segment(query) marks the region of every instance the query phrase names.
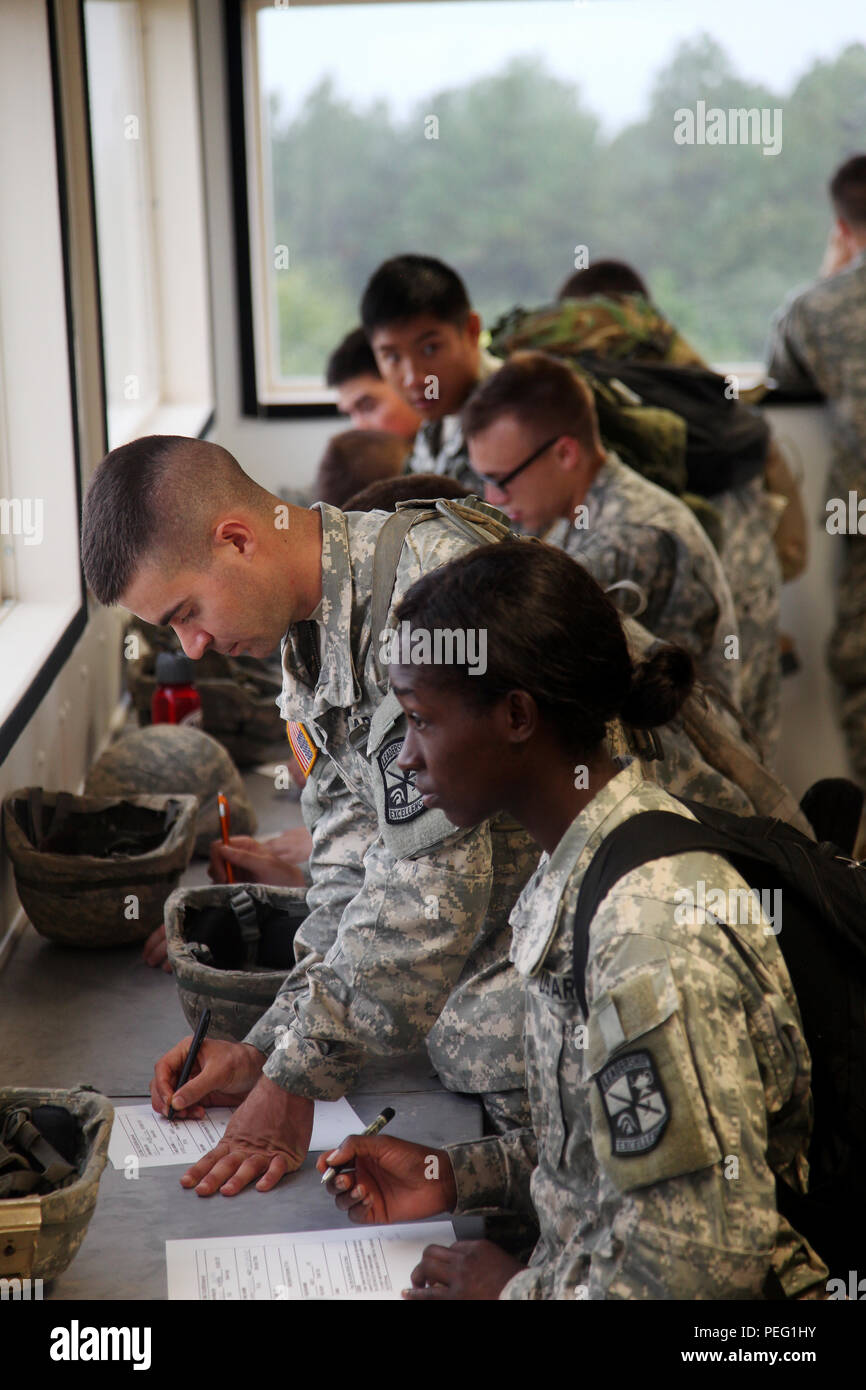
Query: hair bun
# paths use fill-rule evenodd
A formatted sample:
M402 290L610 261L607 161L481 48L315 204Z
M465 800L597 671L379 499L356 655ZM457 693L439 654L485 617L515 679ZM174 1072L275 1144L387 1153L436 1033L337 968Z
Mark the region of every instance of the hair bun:
M637 729L650 728L665 724L679 712L693 685L695 676L693 659L686 649L673 645L666 645L659 648L645 660L635 667L630 690L620 712L622 720Z

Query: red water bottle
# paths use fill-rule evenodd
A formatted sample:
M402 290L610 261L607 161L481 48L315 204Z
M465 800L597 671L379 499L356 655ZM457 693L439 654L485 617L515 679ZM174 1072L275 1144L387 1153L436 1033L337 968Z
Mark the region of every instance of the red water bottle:
M202 713L200 696L193 681L193 668L191 660L181 652L160 652L156 660L156 685L151 704L152 722L202 727Z

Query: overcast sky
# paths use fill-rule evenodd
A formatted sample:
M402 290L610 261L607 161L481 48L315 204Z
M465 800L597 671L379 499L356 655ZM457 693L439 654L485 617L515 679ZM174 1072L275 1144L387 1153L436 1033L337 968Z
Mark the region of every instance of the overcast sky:
M643 115L654 76L682 41L708 32L725 48L738 72L783 93L816 58L833 59L850 41L866 42L866 0L655 0L449 0L445 3L401 3L268 7L259 13L264 85L282 94L284 111L291 113L326 72L332 74L340 92L362 106L386 95L395 114L402 115L421 96L499 70L514 55L540 54L553 72L578 84L587 105L599 116L608 135Z

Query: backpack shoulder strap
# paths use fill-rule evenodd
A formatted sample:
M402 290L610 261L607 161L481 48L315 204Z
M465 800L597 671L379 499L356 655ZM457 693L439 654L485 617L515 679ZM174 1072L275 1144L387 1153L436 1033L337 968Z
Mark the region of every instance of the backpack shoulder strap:
M379 532L374 551L371 590L371 640L377 672L380 678L383 673L378 653L381 632L385 629L400 556L408 531L423 515L426 519L435 514L430 509L406 508L390 514Z
M386 626L400 557L409 530L418 522L441 516L476 545L495 542L513 533L503 514L474 496L458 501L439 499L433 504L409 501L398 504L398 509L387 518L378 535L374 552L371 588L371 640L377 671L380 679L383 673L379 657L379 636Z
M588 1016L585 982L590 926L598 906L619 880L634 869L654 860L685 852L704 850L724 854L728 847L724 834L674 812L662 811L646 811L620 824L602 841L583 878L576 907L573 934L573 972L575 988L584 1016Z

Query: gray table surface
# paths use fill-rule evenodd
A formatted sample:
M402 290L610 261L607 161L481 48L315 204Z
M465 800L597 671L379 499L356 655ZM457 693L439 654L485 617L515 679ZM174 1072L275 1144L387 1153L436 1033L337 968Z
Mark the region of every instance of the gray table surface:
M5 1086L66 1087L88 1083L118 1104L143 1102L148 1096L154 1061L188 1031L172 976L143 964L140 947L81 951L45 940L28 925L0 976L0 1079ZM44 1290L46 1299L154 1300L166 1298L165 1239L338 1228L346 1221L322 1188L311 1157L267 1195L252 1188L232 1198L200 1198L178 1184L183 1167L143 1169L134 1180L107 1164L100 1183L99 1199L84 1244L68 1269ZM481 1107L476 1101L443 1090L424 1051L408 1058L370 1062L349 1098L365 1125L389 1102L398 1111L391 1132L435 1147L481 1134ZM275 790L268 779L251 772L244 778L259 817L260 837L301 823L298 802ZM188 886L208 882L204 862L194 860L181 882ZM457 1220L458 1235L480 1235L478 1220Z

